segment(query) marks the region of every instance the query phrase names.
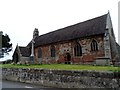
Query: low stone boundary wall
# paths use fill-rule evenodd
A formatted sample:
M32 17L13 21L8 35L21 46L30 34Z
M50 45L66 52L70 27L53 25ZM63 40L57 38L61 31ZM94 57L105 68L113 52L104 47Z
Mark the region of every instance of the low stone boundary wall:
M39 69L32 69L26 68L28 69L8 68L3 68L2 71L2 79L5 79L10 80L23 82L28 83L33 83L42 85L47 86L62 88L116 88L120 87L120 73L106 72L90 71L78 71L62 70L55 70Z

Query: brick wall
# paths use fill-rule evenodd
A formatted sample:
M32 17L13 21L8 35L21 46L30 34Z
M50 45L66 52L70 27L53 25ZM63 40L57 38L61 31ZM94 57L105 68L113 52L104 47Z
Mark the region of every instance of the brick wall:
M52 45L46 45L35 48L35 61L39 63L40 62L42 61L42 63L65 63L65 58L64 58L67 52L68 53L69 53L71 57L71 62L74 63L80 63L93 62L96 58L97 57L104 57L104 47L103 36L98 35L98 36L89 37L75 40L60 42L53 44L51 44L55 46L56 53L56 57L52 57L51 59L50 54L50 46ZM82 48L82 56L75 56L74 53L74 48L76 41L79 42ZM98 44L98 48L99 50L95 52L92 52L91 49L91 42L94 38L96 40ZM38 49L41 48L42 50L42 58L38 58Z
M71 57L71 62L74 63L84 63L94 61L96 57L104 57L104 46L103 37L99 35L97 36L89 37L75 40L60 42L54 44L46 45L35 48L35 60L38 64L39 62L46 63L65 63L65 58L64 58L67 52L68 53L69 53ZM82 48L82 56L74 56L74 48L76 40L78 42L79 42ZM98 44L98 48L99 50L95 52L92 52L91 49L91 42L94 38L96 40ZM56 56L51 58L50 55L50 46L53 45L55 46L56 54ZM38 49L41 48L42 50L42 58L38 58Z

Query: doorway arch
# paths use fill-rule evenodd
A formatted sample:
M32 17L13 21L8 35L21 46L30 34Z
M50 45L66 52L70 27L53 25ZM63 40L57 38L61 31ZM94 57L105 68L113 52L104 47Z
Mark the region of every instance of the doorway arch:
M71 57L70 53L66 53L64 58L65 62L65 64L71 64Z

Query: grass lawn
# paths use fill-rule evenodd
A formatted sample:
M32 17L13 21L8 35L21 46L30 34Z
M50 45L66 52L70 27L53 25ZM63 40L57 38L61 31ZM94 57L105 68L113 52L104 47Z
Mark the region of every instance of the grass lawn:
M59 64L52 64L48 65L50 64L35 65L18 65L6 64L2 64L4 65L0 65L0 67L7 68L41 68L48 69L63 70L90 70L103 71L107 71L120 72L120 67L106 66L99 66L85 65L73 65Z

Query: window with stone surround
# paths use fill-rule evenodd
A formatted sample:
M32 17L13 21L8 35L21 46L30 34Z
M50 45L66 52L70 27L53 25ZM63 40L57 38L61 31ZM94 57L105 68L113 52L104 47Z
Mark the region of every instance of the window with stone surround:
M98 51L98 45L96 40L92 40L91 45L91 51Z
M78 43L77 42L74 48L74 55L77 56L82 56L82 48L80 44Z
M55 51L56 53L55 49L55 46L52 45L51 48L51 57L55 57Z
M38 58L42 58L42 49L40 47L38 50Z

